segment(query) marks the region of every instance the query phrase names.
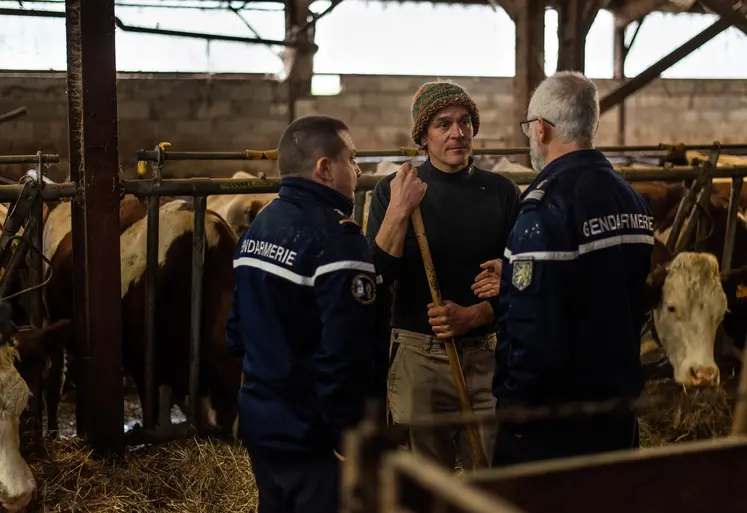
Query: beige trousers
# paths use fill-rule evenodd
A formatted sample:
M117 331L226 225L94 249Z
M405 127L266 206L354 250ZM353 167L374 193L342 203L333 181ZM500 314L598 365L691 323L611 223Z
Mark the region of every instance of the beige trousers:
M459 413L461 409L454 381L450 371L448 358L443 345L436 337L394 328L391 332L392 348L397 350L390 367L388 379L388 401L394 423L407 423L412 419L442 413ZM492 334L488 336L456 339L456 344L473 411L477 413L494 412L496 402L491 390L495 362L494 355L497 337ZM455 467L457 456L464 470L472 469L473 465L465 428L441 427L411 429L409 439L410 448L451 468ZM479 426L480 437L487 461L491 461L497 426Z

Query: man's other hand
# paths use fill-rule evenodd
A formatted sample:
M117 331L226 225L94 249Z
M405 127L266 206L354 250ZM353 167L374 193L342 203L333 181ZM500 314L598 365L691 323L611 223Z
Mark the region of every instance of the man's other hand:
M500 289L500 278L502 267L502 261L499 259L484 262L479 266L484 270L475 278L475 282L471 287L474 293L481 299L485 299L497 296Z
M428 311L429 321L433 331L439 339L447 339L462 336L473 328L476 321L476 313L474 307L463 307L451 301L444 301L444 306L436 307L434 303L428 304Z

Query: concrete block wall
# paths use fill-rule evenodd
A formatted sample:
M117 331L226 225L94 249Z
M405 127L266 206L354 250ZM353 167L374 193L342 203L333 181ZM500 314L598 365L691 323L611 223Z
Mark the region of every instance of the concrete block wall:
M284 85L264 75L224 74L122 73L118 81L119 143L121 169L124 176L135 176L137 149L149 149L162 140L172 143L172 149L188 151L230 151L274 148L288 120ZM655 144L661 142L703 143L718 140L724 143L747 142L747 80L658 80L627 100L626 144ZM317 113L337 116L348 122L359 149L380 149L411 146L409 108L412 95L422 83L438 77L343 75L341 94L300 100L297 105L297 116ZM67 174L67 108L65 75L61 73L35 73L0 72L0 114L25 104L30 114L12 122L0 124L0 154L34 153L38 150L60 153L65 162L48 170L52 178L62 180ZM510 78L439 77L450 78L466 87L481 109L481 129L475 144L479 147L510 146L514 122ZM275 174L274 163L270 162L169 162L164 170L167 176L228 176L238 169ZM603 115L596 144L617 144L617 108ZM602 96L616 85L613 80L597 80ZM2 166L0 174L13 177L23 170Z

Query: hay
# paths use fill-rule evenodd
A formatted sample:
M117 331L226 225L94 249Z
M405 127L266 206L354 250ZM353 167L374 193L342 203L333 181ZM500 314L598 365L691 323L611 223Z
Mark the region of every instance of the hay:
M217 441L192 439L150 448L131 449L127 453L124 461L102 461L91 458L90 452L82 448L82 442L76 438L61 438L49 444L50 458L30 464L40 486L35 512L141 512L152 511L182 513L218 511L255 512L258 496L247 453L241 446Z
M639 413L641 447L661 446L679 442L709 439L728 436L731 429L733 398L732 382L726 383L721 387L713 389L705 388L685 391L681 386L668 379L648 382L642 395L643 399L652 400L659 404L644 408Z

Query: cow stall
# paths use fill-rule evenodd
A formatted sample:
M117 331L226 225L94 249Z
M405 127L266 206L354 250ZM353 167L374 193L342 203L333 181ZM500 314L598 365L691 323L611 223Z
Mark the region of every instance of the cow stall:
M175 426L156 426L154 417L143 418L143 426L127 432L123 440L135 451L142 444L170 447L170 442L198 435L212 435L211 428L199 424L201 402L195 398L200 380L199 363L202 351L199 314L202 308L200 289L204 284L201 279L204 265L206 198L211 195L273 193L279 190L279 178L273 177L230 179L199 178L181 179L162 178L162 173L169 160L187 159L274 160L278 156L274 150L224 153L198 152L179 152L167 150L165 144L159 144L152 150L138 152L140 162L150 162L152 170L150 176L141 164L138 179L118 179L121 195L133 195L144 199L148 212L145 218L148 226L145 244L146 272L143 276L148 297L144 320L146 327L146 376L151 376L146 382L144 402L153 401L156 393L151 372L156 362L153 356L157 341L153 326L159 314L153 298L155 274L153 270L158 268L159 216L161 211L158 207L160 197L193 197L192 260L191 304L192 321L190 328L190 385L188 405L195 405L194 410L188 410L187 421ZM714 177L726 176L733 177L736 185L747 172L747 167L713 167L707 162L696 167L678 166L664 168L652 167L616 167L617 171L630 181L662 180L667 181L690 180L701 189L691 189L682 201L680 230L698 225L698 219L692 219L695 213L703 211L692 207L706 194L701 191ZM36 166L40 171L25 178L25 184L0 185L0 201L10 201L22 206L31 196L35 186L39 191L37 197L49 202L72 197L74 202L81 202L81 189L75 181L58 184L45 182L42 166L59 161L59 156L39 153L35 155L5 157L7 162L22 162ZM382 176L361 176L358 186L354 216L359 223L363 216L362 196L373 189ZM178 465L185 465L191 455L181 451L182 459L166 470L151 466L149 472L172 477ZM513 172L509 176L522 186L531 182L535 173L523 175ZM115 415L121 415L123 402L110 395L106 408L120 410ZM244 454L229 453L237 465L249 465ZM203 453L219 450L210 442L199 442ZM480 152L502 154L516 149L482 150ZM124 435L122 424L118 424L118 433L111 433L112 438ZM206 462L193 469L211 469L218 473ZM167 450L157 449L162 455L174 453ZM662 147L648 147L642 151L653 151ZM224 490L222 496L231 497L230 491ZM367 153L380 154L385 152L360 152L364 157ZM78 431L84 441L86 431ZM730 410L730 405L725 401L724 410ZM80 401L81 408L86 408L86 401ZM403 463L414 468L420 464ZM4 238L13 234L6 229ZM136 483L128 487L137 491ZM121 381L121 370L115 377ZM87 457L75 461L81 464ZM201 481L197 476L192 481ZM684 240L678 236L675 241Z
M555 513L628 512L655 513L741 510L747 497L743 483L747 475L747 464L746 393L739 397L732 436L715 440L692 441L661 447L611 452L546 461L533 462L502 468L484 468L468 469L455 474L429 458L400 449L402 430L407 427L426 428L497 423L499 428L503 422L522 422L550 418L577 418L594 413L637 410L642 404L615 402L579 404L551 411L546 408L513 408L490 415L435 415L413 421L407 425L386 426L382 421L380 405L371 404L366 418L355 428L346 433L344 450L347 458L342 477L342 513L424 513L437 512L482 513L535 513L551 511ZM747 372L743 371L739 381L744 382Z

